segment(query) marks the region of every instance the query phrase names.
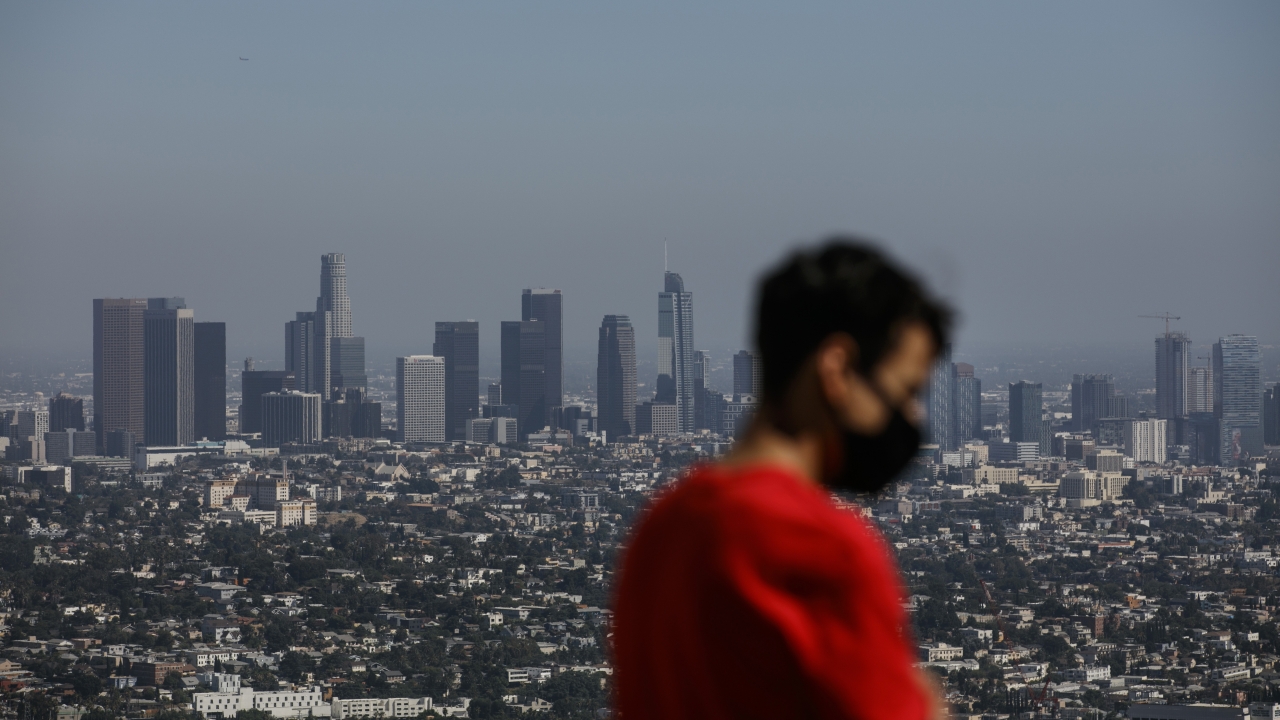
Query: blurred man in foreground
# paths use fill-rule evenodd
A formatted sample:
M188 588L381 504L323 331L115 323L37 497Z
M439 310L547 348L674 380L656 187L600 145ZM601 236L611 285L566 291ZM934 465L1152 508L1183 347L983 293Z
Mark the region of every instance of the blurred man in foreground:
M756 333L764 369L764 395L752 427L723 462L698 467L657 502L638 527L627 551L618 589L614 640L619 708L624 719L837 718L916 720L945 717L945 708L932 682L916 666L897 565L885 542L869 522L832 504L830 490L877 493L893 480L917 451L921 439L908 407L926 384L934 358L945 342L949 316L921 287L868 245L837 239L814 251L800 251L765 278L759 292Z

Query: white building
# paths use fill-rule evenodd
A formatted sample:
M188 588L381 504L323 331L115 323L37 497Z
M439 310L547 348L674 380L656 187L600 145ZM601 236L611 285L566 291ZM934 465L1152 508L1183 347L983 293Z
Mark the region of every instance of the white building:
M401 442L445 442L445 361L443 357L427 355L416 355L397 358L397 402L398 438Z
M494 418L480 418L467 420L467 428L466 441L470 442L503 444L517 442L517 418L499 417Z
M317 521L315 500L307 499L289 500L277 503L275 523L276 527L286 527L298 525L314 525Z
M1166 459L1166 442L1167 420L1160 419L1134 420L1124 426L1125 453L1136 462L1164 463Z
M422 713L434 710L432 698L426 697L420 698L378 698L336 699L332 701L331 716L336 719L357 717L416 718Z
M207 718L234 718L239 711L254 709L268 712L275 717L325 717L330 715L330 704L324 703L320 686L314 686L292 691L272 691L260 692L241 686L239 676L230 674L208 673L200 677L214 688L213 692L192 694L194 710Z
M1080 668L1070 668L1065 670L1063 674L1065 680L1072 682L1093 682L1111 678L1111 668L1106 665L1091 665Z
M925 662L941 662L963 659L964 650L962 647L954 646L942 642L922 644L918 646L921 660Z

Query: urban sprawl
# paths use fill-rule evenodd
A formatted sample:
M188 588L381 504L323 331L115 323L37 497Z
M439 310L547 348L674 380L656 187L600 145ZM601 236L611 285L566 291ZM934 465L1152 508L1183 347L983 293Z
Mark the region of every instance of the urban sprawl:
M728 452L756 408L761 366L750 350L732 356L733 391L712 387L710 354L694 349L692 292L670 271L658 296L657 384L638 383L635 334L628 316L603 316L595 382L591 393L565 392L561 291L525 289L519 319L501 323L501 374L481 386L478 322L438 322L432 352L397 358L393 377L367 375L363 338L353 334L344 255L322 256L320 297L285 326L285 370L257 370L250 358L229 384L225 323L197 322L182 298L94 299L92 373L7 377L1 401L0 718L519 717L610 718L610 593L630 527L655 494L694 464ZM881 497L838 497L839 506L875 521L898 554L921 663L939 675L957 718L1131 718L1185 720L1280 718L1280 573L1280 386L1263 386L1261 346L1253 335L1223 335L1201 359L1168 315L1155 344L1154 393L1120 393L1111 374L1080 374L1064 388L1027 380L984 390L977 369L943 354L920 405L928 441L899 483Z

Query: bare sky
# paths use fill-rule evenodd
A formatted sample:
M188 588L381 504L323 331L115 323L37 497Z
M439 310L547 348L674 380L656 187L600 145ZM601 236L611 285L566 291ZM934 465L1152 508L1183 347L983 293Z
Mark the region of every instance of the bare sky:
M496 355L499 320L518 319L520 289L543 286L565 290L567 359L590 360L601 315L625 312L637 324L641 359L654 356L663 242L695 298L695 344L721 354L745 343L751 288L758 273L794 243L841 229L876 237L927 275L963 312L960 351L1063 343L1149 347L1161 323L1135 316L1171 310L1198 344L1235 331L1280 341L1280 3L880 3L875 5L767 3L7 3L0 4L0 351L89 357L93 297L183 295L200 320L226 320L230 355L283 360L283 322L315 303L321 252L346 252L356 334L367 336L372 361L430 349L434 320L478 319L485 355Z

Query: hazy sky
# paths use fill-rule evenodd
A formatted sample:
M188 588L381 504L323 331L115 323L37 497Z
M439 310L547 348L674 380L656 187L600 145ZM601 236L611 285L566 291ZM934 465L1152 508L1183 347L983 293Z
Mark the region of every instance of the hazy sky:
M486 360L496 359L499 320L518 319L522 287L563 288L568 359L589 360L602 314L629 313L637 327L640 357L653 358L665 238L671 264L694 294L696 345L720 353L744 345L754 278L790 245L839 229L876 237L927 275L963 312L960 351L1052 343L1149 346L1162 323L1136 315L1171 310L1198 344L1235 331L1280 341L1280 3L883 3L874 5L769 3L0 3L0 351L90 356L93 297L183 295L200 320L226 320L230 355L283 360L283 322L315 303L321 252L346 252L356 334L367 336L372 361L430 349L434 320L479 319Z

